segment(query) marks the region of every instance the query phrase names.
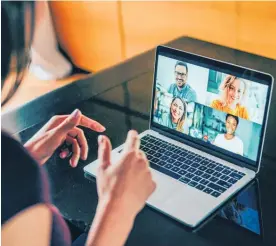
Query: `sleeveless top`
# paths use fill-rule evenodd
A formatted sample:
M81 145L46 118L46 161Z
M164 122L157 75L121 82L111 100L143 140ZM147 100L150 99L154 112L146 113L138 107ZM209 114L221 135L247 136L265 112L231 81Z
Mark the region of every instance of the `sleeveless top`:
M48 178L46 170L42 167L32 158L21 144L7 134L2 132L1 135L2 144L1 148L2 152L2 168L1 177L2 181L1 188L2 195L1 224L3 225L10 219L22 211L36 204L42 203L48 206L52 213L51 244L53 246L64 246L71 245L71 238L69 230L66 223L59 212L51 203Z

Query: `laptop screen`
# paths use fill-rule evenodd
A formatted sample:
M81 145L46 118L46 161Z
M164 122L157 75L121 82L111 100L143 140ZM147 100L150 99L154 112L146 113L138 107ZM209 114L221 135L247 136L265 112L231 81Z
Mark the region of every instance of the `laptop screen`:
M152 121L166 130L173 131L179 135L196 141L205 145L206 147L238 159L242 161L246 161L252 165L256 165L258 158L264 126L266 110L268 106L269 91L269 87L266 83L261 83L255 80L251 80L241 74L226 72L218 67L193 61L173 55L164 54L159 52L157 56L155 76L155 95L153 105Z

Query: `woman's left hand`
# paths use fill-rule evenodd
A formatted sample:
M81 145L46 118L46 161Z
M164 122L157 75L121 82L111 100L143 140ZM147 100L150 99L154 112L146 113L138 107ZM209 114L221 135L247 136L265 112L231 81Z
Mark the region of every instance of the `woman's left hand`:
M66 142L67 145L72 145L72 155L70 159L70 164L72 167L76 167L80 158L86 161L88 154L88 144L82 129L81 129L76 126L82 126L98 132L103 132L106 128L99 123L85 116L77 109L73 113L69 115L65 115L55 116L51 118L49 122L30 139L24 146L38 163L42 165L52 156L56 149ZM68 149L65 149L60 152L60 158L66 158L69 153Z

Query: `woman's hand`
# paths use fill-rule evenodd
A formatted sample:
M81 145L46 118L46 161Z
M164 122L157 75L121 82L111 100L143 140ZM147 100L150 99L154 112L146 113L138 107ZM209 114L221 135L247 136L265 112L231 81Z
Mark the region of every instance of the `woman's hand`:
M70 164L72 167L76 167L80 158L86 161L88 154L88 144L82 129L81 129L76 126L83 126L92 130L99 132L105 131L105 128L99 123L85 116L77 109L71 114L67 115L55 116L51 118L49 122L40 130L24 145L29 152L33 157L39 164L43 164L52 156L56 149L60 146L65 142L69 145L72 145L72 156L70 159ZM68 149L64 149L60 154L60 158L66 158L69 153Z
M139 150L140 142L138 134L134 131L130 131L128 135L122 155L120 159L117 163L111 164L110 156L111 148L111 144L108 138L104 136L99 136L99 145L98 156L100 163L97 178L97 186L99 198L99 203L112 203L112 207L114 206L124 213L135 217L138 212L144 207L146 201L155 189L156 185L152 178L152 177L147 158L143 152Z
M144 206L146 201L155 189L156 185L152 178L147 159L144 153L139 150L140 141L136 131L129 131L124 150L119 161L111 164L110 156L111 150L111 144L108 138L103 136L99 136L99 146L98 155L100 164L97 176L97 186L99 198L99 202L95 216L87 239L86 246L103 245L111 245L118 246L124 245L133 225L134 220L137 214Z

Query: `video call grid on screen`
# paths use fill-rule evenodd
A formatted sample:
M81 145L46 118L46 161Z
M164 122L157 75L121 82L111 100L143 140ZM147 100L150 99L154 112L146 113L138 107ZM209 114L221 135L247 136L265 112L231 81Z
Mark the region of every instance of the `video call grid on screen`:
M265 82L261 83L253 80L249 75L245 73L241 76L231 71L231 74L227 71L203 64L192 61L187 61L181 58L166 54L159 53L157 63L155 81L155 96L153 105L154 110L152 120L156 123L169 129L173 129L193 138L203 141L217 150L223 153L247 162L252 165L256 165L262 136L262 128L266 112L269 89ZM173 118L178 120L173 122ZM180 116L184 115L184 119Z

